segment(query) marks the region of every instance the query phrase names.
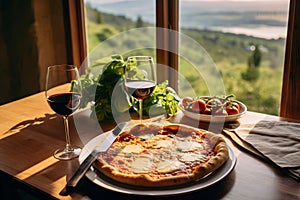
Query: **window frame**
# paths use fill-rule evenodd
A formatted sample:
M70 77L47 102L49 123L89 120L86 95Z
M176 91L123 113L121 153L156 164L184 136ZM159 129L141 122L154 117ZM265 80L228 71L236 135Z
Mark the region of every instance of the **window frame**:
M156 27L160 28L158 29L156 37L157 59L157 64L165 66L170 66L170 68L163 68L158 75L158 81L161 82L164 80L169 80L169 85L176 91L178 91L178 76L173 72L178 71L178 58L179 44L178 40L179 36L178 37L179 27L179 0L156 0Z
M300 120L300 78L299 80L300 74L300 43L299 36L300 32L299 28L300 20L300 2L296 0L290 0L289 13L288 29L287 33L285 57L283 78L282 93L281 99L280 114L281 117L295 119Z
M70 42L68 46L69 46L69 56L71 61L74 65L79 66L80 72L81 73L85 73L85 71L87 67L85 64L85 58L87 57L88 51L86 35L85 14L84 0L75 1L73 0L65 0L67 1L63 1L64 5L66 8L67 12L66 16L67 20L66 26L68 26L69 30L69 40Z
M300 79L296 79L300 76L300 40L297 36L300 34L299 26L297 27L300 23L300 2L296 0L290 0L289 11L288 29L287 34L285 52L284 70L281 100L279 116L286 118L296 119L300 120L300 102L300 89ZM168 66L178 71L178 35L174 34L174 32L178 32L179 16L179 0L156 0L156 27L162 28L166 29L162 32L157 32L157 51L157 63ZM85 17L84 0L75 1L71 0L68 0L68 8L70 25L71 51L73 62L79 66L82 65L87 54L87 47L85 27ZM162 73L160 70L158 80L164 80L168 79L171 86L177 90L178 78L169 70L164 70Z

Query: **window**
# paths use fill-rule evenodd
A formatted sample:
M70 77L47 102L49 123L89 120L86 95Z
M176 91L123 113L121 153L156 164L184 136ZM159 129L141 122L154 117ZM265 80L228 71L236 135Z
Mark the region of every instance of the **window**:
M193 48L185 41L181 41L179 54L186 57L180 59L179 72L184 75L188 82L191 86L189 91L185 85L181 91L186 95L194 95L199 96L204 95L235 94L237 99L245 103L250 111L254 111L271 114L278 115L279 111L281 95L283 70L285 45L289 4L288 0L272 1L272 4L268 1L186 1L182 0L179 7L180 32L185 34L197 43ZM182 52L186 52L184 56Z
M300 23L299 22L299 17L295 14L300 11L299 5L300 3L297 4L296 0L290 0L290 8L288 12L289 16L288 32L287 37L287 43L282 45L286 47L286 52L284 56L284 69L282 85L282 97L280 113L281 116L286 117L297 118L297 116L300 116L300 105L296 103L299 98L299 89L300 91L299 82L295 77L299 76L300 70L296 67L299 66L299 60L296 50L298 48L299 42L295 35L299 35L298 31L295 27L296 22ZM167 0L169 1L156 1L156 14L159 19L155 19L163 24L155 23L162 27L176 29L176 27L170 25L178 24L179 17L178 16L179 1ZM173 57L169 55L164 55L164 52L157 51L157 62L168 60L167 63L171 63L171 67L177 68L176 61L172 63L172 58L176 57L176 55ZM212 40L220 40L220 36L214 35L216 36L208 39ZM185 58L180 58L180 67L182 62L186 62ZM236 45L234 41L231 41L232 45ZM175 36L175 37L170 39L180 39ZM250 49L254 47L249 45ZM207 37L212 36L212 34L207 36ZM271 67L271 60L269 64ZM263 18L265 16L259 16ZM259 50L265 50L263 48ZM255 42L253 45L256 46Z
M86 25L89 57L92 59L94 53L97 58L113 55L111 54L121 54L125 57L138 54L149 55L156 57L155 54L155 1L142 1L138 0L128 1L116 1L94 0L85 0L86 20Z

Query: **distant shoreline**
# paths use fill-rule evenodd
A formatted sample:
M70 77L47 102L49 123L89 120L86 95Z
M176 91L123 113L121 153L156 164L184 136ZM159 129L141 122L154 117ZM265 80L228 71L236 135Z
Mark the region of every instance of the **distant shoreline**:
M246 36L251 36L259 38L268 39L273 39L286 38L287 32L287 27L264 26L262 27L251 28L243 27L212 27L207 30L220 31L226 33L241 34L248 35Z

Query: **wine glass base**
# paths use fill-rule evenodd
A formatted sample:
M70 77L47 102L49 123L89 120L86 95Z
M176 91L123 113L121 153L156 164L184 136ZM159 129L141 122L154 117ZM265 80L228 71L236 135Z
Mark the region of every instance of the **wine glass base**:
M81 152L81 148L77 147L74 147L70 149L58 149L55 151L53 155L56 159L61 160L70 160L75 158L79 156Z

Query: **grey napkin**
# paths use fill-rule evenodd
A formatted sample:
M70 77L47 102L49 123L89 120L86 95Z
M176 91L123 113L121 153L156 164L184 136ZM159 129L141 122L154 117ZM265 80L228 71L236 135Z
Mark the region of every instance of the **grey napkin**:
M274 163L280 167L286 170L292 176L298 180L300 180L300 123L295 123L280 121L259 121L250 131L247 135L241 133L244 131L237 131L237 134L243 139L250 144L257 150Z

